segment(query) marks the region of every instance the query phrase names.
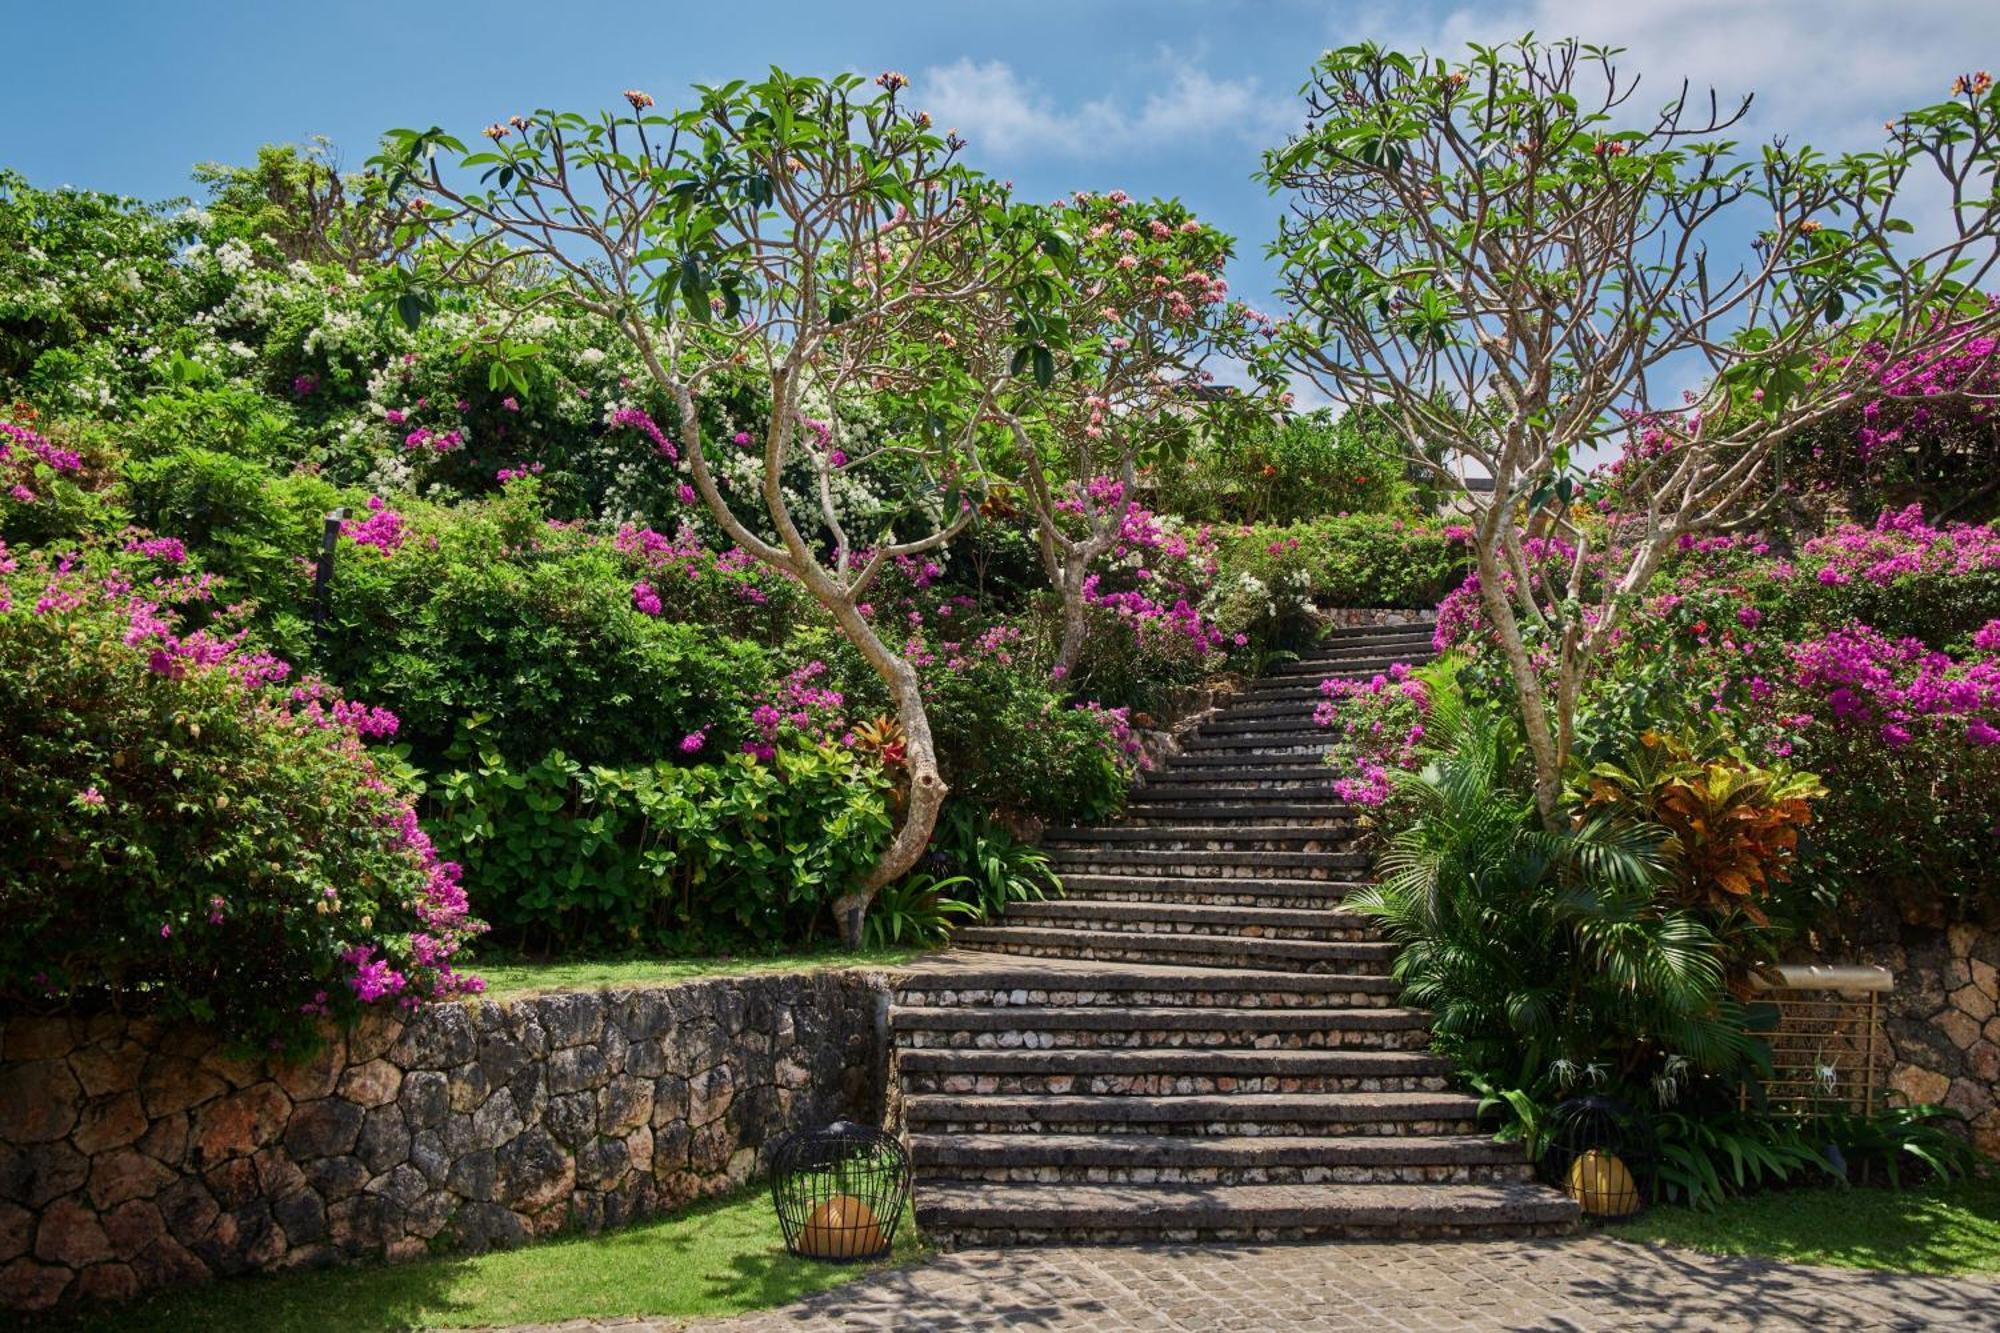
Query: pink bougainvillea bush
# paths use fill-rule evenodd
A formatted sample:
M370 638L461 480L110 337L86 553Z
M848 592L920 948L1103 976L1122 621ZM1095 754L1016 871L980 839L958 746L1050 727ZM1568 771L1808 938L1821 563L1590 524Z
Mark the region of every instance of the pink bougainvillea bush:
M1838 505L1860 513L1922 496L1935 510L1948 506L1959 518L1986 518L2000 512L2000 490L1992 483L2000 452L2000 339L1987 334L1965 337L1943 350L1898 359L1885 356L1878 344L1862 345L1853 358L1875 377L1874 392L1858 394L1848 408L1800 434L1787 450L1782 482L1800 507L1813 513Z
M396 733L394 716L352 701L250 645L227 610L213 607L213 578L186 572L178 543L134 538L122 549L14 555L0 545L0 829L0 996L13 1005L121 1005L209 1020L246 1045L291 1050L312 1042L320 1018L344 1019L368 1004L414 1005L481 985L455 967L459 948L483 927L469 916L455 865L440 860L411 807L364 743Z
M1915 505L1835 527L1786 551L1757 535L1689 536L1648 587L1642 603L1592 672L1577 719L1576 770L1625 757L1648 729L1696 735L1710 753L1733 752L1758 765L1815 773L1828 788L1802 841L1800 883L1850 908L1889 903L1910 920L1933 921L2000 906L2000 882L1990 868L2000 849L2000 531L1989 525L1933 522ZM1504 692L1505 680L1485 632L1476 582L1470 580L1440 606L1436 643L1471 653L1466 681L1475 691ZM1342 736L1338 761L1359 770L1415 761L1369 730L1388 721L1378 698L1366 691L1325 711ZM1528 543L1529 577L1546 578L1567 570L1574 548L1552 538ZM1537 639L1532 650L1546 658L1552 647Z

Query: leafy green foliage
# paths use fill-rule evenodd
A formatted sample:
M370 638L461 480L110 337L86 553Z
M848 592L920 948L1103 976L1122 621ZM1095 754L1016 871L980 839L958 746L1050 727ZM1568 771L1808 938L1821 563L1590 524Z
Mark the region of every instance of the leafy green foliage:
M740 754L691 768L661 762L618 768L585 765L556 750L523 765L488 746L434 784L436 838L444 852L463 863L468 893L505 943L542 952L587 949L682 951L751 945L770 947L812 934L822 908L867 870L889 837L888 781L882 771L835 745L781 749L769 765Z
M980 914L978 905L959 895L972 884L965 876L938 877L926 871L915 871L884 887L871 904L865 924L865 939L868 947L882 949L907 945L931 945L945 941L955 921L976 920Z
M947 804L935 832L929 858L934 865L954 871L965 880L968 899L975 904L980 921L1001 918L1012 903L1041 900L1050 890L1061 891L1049 855L1019 840L978 807L962 800Z
M1408 513L1412 491L1404 476L1401 442L1368 412L1357 412L1338 417L1324 411L1214 433L1200 440L1184 459L1158 465L1163 507L1193 519L1229 524L1289 525L1337 515Z
M1605 1068L1622 1079L1644 1080L1674 1057L1715 1073L1734 1073L1753 1058L1754 1044L1722 985L1724 964L1713 933L1694 916L1661 901L1667 873L1664 833L1657 826L1601 817L1553 832L1540 825L1532 801L1515 786L1522 763L1519 736L1495 714L1445 690L1432 691L1429 729L1435 756L1419 772L1396 774L1398 793L1414 813L1381 857L1382 881L1349 900L1356 909L1376 917L1403 947L1395 968L1411 1003L1432 1010L1438 1048L1504 1086L1536 1088L1561 1068Z
M1846 1112L1808 1119L1773 1118L1752 1112L1662 1113L1652 1119L1657 1197L1705 1210L1732 1196L1774 1186L1833 1181L1858 1185L1886 1183L1895 1189L1928 1180L1949 1182L1970 1176L1979 1158L1965 1137L1962 1114L1939 1106L1896 1106L1868 1115Z
M1355 514L1284 526L1261 525L1222 534L1218 548L1220 571L1202 606L1225 633L1245 633L1257 644L1298 647L1310 642L1320 628L1317 609L1364 607L1421 608L1433 606L1465 574L1466 552L1436 522L1386 515Z
M311 1043L311 1026L300 1013L351 1017L361 1000L399 993L413 1000L452 988L449 959L464 926L439 907L452 891L390 778L318 705L295 711L278 686L245 683L279 667L233 655L213 632L177 652L139 629L155 619L151 602L129 608L41 567L15 583L11 610L0 578L0 828L0 996L16 1005L124 1003L215 1024L236 1041L287 1049ZM400 969L392 981L354 984L369 965ZM131 570L115 576L93 563L92 577L131 587Z
M409 512L411 531L393 555L356 543L342 543L323 653L328 672L358 695L395 711L420 763L438 767L462 724L475 721L481 740L514 763L532 763L556 748L586 764L633 764L677 753L685 737L705 730L704 755L735 748L744 735L742 696L769 676L768 657L755 645L700 626L649 617L633 609L632 576L616 551L577 532L544 524L531 496L512 492L484 508Z
M1025 666L1018 668L987 658L970 663L965 670L934 672L925 682L940 763L956 795L976 805L1031 815L1050 821L1089 822L1122 809L1133 770L1130 757L1120 750L1109 714L1075 706Z

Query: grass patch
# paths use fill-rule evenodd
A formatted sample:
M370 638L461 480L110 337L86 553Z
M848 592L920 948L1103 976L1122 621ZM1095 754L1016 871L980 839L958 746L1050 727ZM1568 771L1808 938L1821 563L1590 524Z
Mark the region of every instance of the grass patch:
M666 1219L590 1237L574 1237L487 1255L428 1259L395 1266L354 1267L226 1280L97 1312L35 1321L26 1326L38 1333L204 1333L241 1333L320 1333L335 1326L347 1333L402 1333L414 1329L499 1326L640 1315L671 1319L726 1315L783 1304L881 1267L805 1261L786 1255L768 1194L759 1190L693 1206ZM893 1263L921 1255L914 1225L907 1214L898 1230Z
M549 992L656 986L698 979L771 973L820 971L843 968L900 966L931 951L917 948L870 949L852 952L830 947L824 949L769 956L730 956L669 959L628 959L580 961L469 963L469 970L486 980L488 997L502 1000Z
M2000 1178L1975 1178L1900 1192L1873 1188L1829 1188L1771 1192L1729 1200L1708 1212L1664 1205L1610 1231L1626 1240L1660 1242L1715 1254L1769 1257L1798 1263L1936 1274L2000 1273Z

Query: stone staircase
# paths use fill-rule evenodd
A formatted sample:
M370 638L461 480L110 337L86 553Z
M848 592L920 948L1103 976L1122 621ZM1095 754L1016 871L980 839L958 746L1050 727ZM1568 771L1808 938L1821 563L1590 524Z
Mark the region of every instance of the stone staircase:
M1354 812L1331 795L1323 732L1311 719L1324 678L1361 678L1430 656L1428 625L1340 631L1307 658L1275 668L1209 719L1165 767L1146 776L1118 824L1061 831L1046 842L1066 886L1064 898L1015 906L1003 924L959 930L955 948L902 981L889 1014L901 1112L915 1168L917 1222L943 1246L1047 1242L1245 1240L1557 1233L1575 1226L1575 1205L1535 1183L1519 1149L1496 1144L1475 1123L1476 1099L1450 1089L1448 1063L1428 1053L1426 1015L1398 1006L1391 945L1341 902L1368 874L1368 857L1355 849Z

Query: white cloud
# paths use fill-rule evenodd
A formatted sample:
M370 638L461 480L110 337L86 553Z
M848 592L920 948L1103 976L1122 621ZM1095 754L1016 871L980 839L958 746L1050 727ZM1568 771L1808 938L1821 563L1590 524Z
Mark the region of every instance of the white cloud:
M1750 139L1781 133L1827 150L1862 149L1880 144L1882 121L1908 108L1942 100L1962 68L1992 62L2000 45L2000 7L1991 0L1928 0L1923 6L1885 5L1872 0L1517 0L1513 3L1444 5L1429 18L1401 7L1340 24L1331 40L1346 42L1369 36L1386 43L1458 55L1467 41L1499 42L1532 32L1544 39L1574 36L1589 42L1627 48L1618 61L1622 76L1643 75L1637 106L1654 106L1674 98L1684 77L1698 95L1713 87L1725 105L1749 92L1757 97L1740 133Z
M914 85L915 104L929 111L939 126L957 129L980 152L1006 158L1046 154L1075 158L1099 157L1216 138L1234 138L1262 144L1279 136L1295 116L1291 98L1266 95L1255 79L1218 79L1188 60L1168 53L1160 56L1155 88L1140 99L1105 97L1066 107L999 60L981 63L968 58L926 70Z

